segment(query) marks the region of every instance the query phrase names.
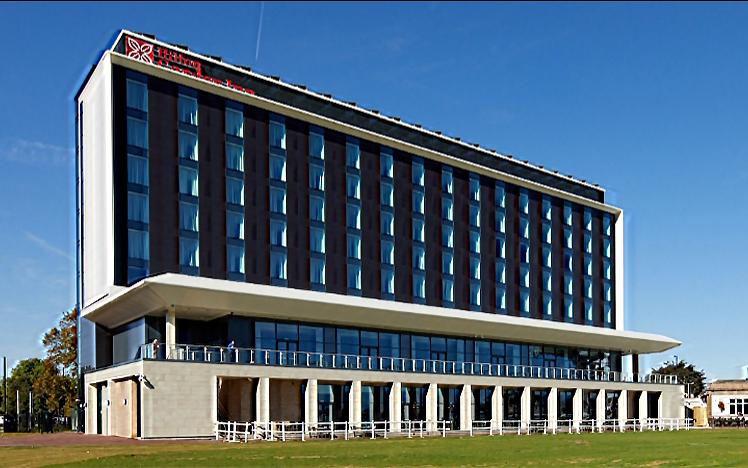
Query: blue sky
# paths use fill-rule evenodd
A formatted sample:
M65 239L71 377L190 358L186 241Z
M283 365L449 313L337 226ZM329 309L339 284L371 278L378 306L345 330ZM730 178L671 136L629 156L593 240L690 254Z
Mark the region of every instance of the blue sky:
M42 352L38 339L74 301L74 227L73 96L85 73L120 27L144 32L206 52L359 104L601 184L608 189L608 200L626 212L626 326L630 329L660 333L682 340L685 344L673 352L646 358L644 365L654 365L676 354L706 369L710 377L739 377L739 366L748 364L744 343L748 317L745 305L748 251L746 247L748 184L748 34L748 5L742 4L279 4L113 3L0 4L0 42L2 46L0 125L0 248L0 352L12 361Z

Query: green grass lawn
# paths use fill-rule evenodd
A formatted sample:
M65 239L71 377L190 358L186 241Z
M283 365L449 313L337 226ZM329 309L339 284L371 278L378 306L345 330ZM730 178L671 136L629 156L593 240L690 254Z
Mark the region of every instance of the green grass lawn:
M621 466L748 466L748 430L710 430L700 431L584 434L580 435L484 436L469 438L445 438L333 441L229 443L181 442L158 444L0 448L0 466L42 466L53 465L76 466L376 466Z

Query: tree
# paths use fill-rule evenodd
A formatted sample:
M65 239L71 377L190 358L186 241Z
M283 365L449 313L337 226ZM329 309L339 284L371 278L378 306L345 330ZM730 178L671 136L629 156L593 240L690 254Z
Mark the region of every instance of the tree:
M41 367L41 371L34 383L34 391L42 396L43 408L49 415L56 417L70 417L76 405L77 389L77 326L78 310L74 308L68 311L64 312L58 326L51 329L44 335L42 342L46 349L46 356Z
M705 383L706 377L704 371L696 369L694 365L682 360L675 362L667 361L658 368L652 370L653 373L668 375L674 375L678 377L679 382L683 383L686 389L687 393L698 397L702 395L705 389Z
M17 412L20 416L20 420L16 422L20 427L28 428L29 400L29 392L32 392L32 410L36 419L41 412L43 405L43 397L33 390L34 384L38 379L43 367L43 361L37 358L21 360L11 371L7 384L8 395L7 396L7 414L14 422ZM17 403L16 399L17 394L19 398Z

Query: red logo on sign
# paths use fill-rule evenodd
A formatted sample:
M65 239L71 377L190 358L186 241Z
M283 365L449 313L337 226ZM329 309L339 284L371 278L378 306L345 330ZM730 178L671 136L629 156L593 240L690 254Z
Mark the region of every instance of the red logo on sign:
M153 63L154 55L154 49L153 45L136 39L131 37L126 37L126 56L134 59L149 63Z

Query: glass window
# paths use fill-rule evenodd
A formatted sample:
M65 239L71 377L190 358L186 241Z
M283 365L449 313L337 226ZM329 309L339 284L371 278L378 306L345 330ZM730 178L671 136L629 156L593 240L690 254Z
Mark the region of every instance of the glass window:
M197 239L191 238L184 238L180 238L180 263L182 266L195 267L199 267L199 243Z
M199 224L198 205L196 204L184 202L180 202L180 229L182 230L196 232L199 230Z
M420 219L416 218L412 221L413 237L414 241L424 242L424 221Z
M525 288L529 287L529 266L525 265L521 265L520 268L520 285Z
M148 185L148 163L147 159L136 155L128 154L127 158L128 162L128 183L136 184L146 186Z
M496 262L496 280L498 283L505 284L506 282L506 265L504 261L500 260Z
M357 264L349 263L347 275L348 279L348 288L357 290L361 290L361 267Z
M453 254L445 251L442 255L442 273L452 275L454 274L453 265Z
M480 206L471 203L469 210L469 219L470 225L476 227L480 227Z
M286 148L286 137L285 124L277 121L271 120L269 127L270 141L270 145L277 148L284 149Z
M226 133L243 139L243 115L242 111L230 108L226 108L225 121L226 129Z
M520 243L520 262L525 263L530 263L529 244L524 241Z
M590 300L585 300L585 317L588 322L591 322L593 319L593 312L592 301Z
M324 198L319 196L312 195L310 198L310 219L317 221L324 222Z
M573 272L573 257L571 253L564 253L564 269L569 272Z
M415 190L412 195L413 207L412 205L413 212L417 213L424 214L424 193L419 190Z
M552 291L552 273L549 271L543 271L542 275L543 281L543 289L547 291Z
M380 159L381 168L380 175L386 177L393 178L393 164L392 155L387 153L382 152Z
M453 248L453 230L452 226L447 224L442 224L442 247Z
M285 247L286 245L286 222L278 220L270 220L270 239L271 245Z
M505 220L506 216L503 210L496 213L496 230L500 233L505 233L506 231Z
M347 176L347 197L351 198L360 199L360 180L359 175L349 174Z
M347 235L347 254L349 258L360 259L361 257L361 249L360 244L361 246L360 236L351 234Z
M424 247L420 246L413 246L413 268L416 270L421 270L421 271L425 270L425 251Z
M325 262L322 258L312 257L310 261L310 278L311 283L325 285Z
M505 310L506 308L506 291L505 287L501 286L500 286L496 288L496 304L498 309L501 310Z
M244 184L243 180L231 177L227 177L226 182L227 199L227 203L238 205L244 205Z
M527 192L523 190L520 191L519 200L519 204L520 212L524 214L528 214L529 212L529 197Z
M588 278L584 278L584 287L585 297L590 298L592 298L592 280Z
M148 232L134 229L128 229L128 258L147 260L149 259L149 239Z
M603 254L606 258L610 258L611 256L611 243L609 239L605 238L603 241Z
M226 144L227 168L238 171L244 171L243 158L243 146L228 142Z
M198 104L196 99L192 97L179 94L178 105L179 121L185 123L193 125L198 125Z
M453 202L451 197L442 197L442 219L444 220L453 221Z
M394 243L391 241L383 240L381 243L381 263L389 265L394 265Z
M470 285L470 304L473 306L480 306L480 282L473 281Z
M476 256L470 256L470 277L473 279L480 280L480 258Z
M506 243L505 239L501 238L502 237L497 237L496 241L496 245L497 255L500 258L506 258L506 253L505 249Z
M245 274L244 265L244 246L230 245L227 246L227 264L229 272L235 273Z
M381 202L382 206L393 207L393 188L391 183L381 182Z
M235 239L244 239L244 214L231 211L227 211L227 237Z
M313 164L309 166L310 188L322 191L325 189L324 182L324 168Z
M147 86L143 82L128 79L126 80L127 94L127 107L139 110L144 112L148 112L148 99Z
M425 299L425 275L420 273L415 273L413 276L413 294L415 298Z
M286 161L284 157L271 154L270 159L270 178L274 180L282 181L286 181Z
M604 278L610 280L612 275L612 265L610 260L604 258L603 263L603 274Z
M198 173L196 169L184 166L179 166L179 172L180 180L179 178L180 193L194 196L198 196Z
M312 252L323 253L325 252L325 232L323 228L312 226L310 229L310 248Z
M442 281L442 295L443 301L450 302L454 302L453 287L453 279L444 278Z
M543 218L547 220L551 220L552 218L552 206L550 198L544 196L542 200L542 212L541 214Z
M543 266L549 268L553 267L552 266L552 252L550 247L543 247L542 249L543 261Z
M611 285L609 282L605 282L603 288L604 300L608 302L612 301L612 290Z
M583 214L584 229L588 231L592 231L592 213L590 208L585 208Z
M497 207L501 208L505 208L505 185L501 182L497 182L495 189L495 202Z
M565 247L570 249L573 248L572 237L572 232L571 228L564 228L564 235Z
M565 288L565 293L571 295L573 294L573 279L570 275L566 275L564 276Z
M605 320L608 324L612 323L612 309L611 304L608 303L604 303L604 312Z
M444 193L453 194L453 181L452 172L451 168L444 167L442 170L442 190Z
M522 312L526 314L530 312L530 305L529 292L525 291L521 291L520 296L520 307Z
M360 229L360 206L353 204L347 204L347 227L356 229Z
M382 211L381 214L381 234L392 236L394 235L394 216L391 212Z
M585 255L584 258L584 272L587 276L592 275L592 257L589 255Z
M523 238L528 239L529 239L529 220L525 218L520 218L520 234Z
M285 189L280 188L276 187L270 187L270 211L273 213L286 214L286 196Z
M351 143L346 143L346 154L347 166L353 168L359 169L360 165L360 149L358 145Z
M470 200L478 202L480 199L480 180L478 176L471 173L469 183L469 192Z
M469 246L470 252L475 253L480 253L480 232L471 230L469 234Z
M283 280L286 279L286 252L281 252L271 251L271 278L275 279L279 279Z
M309 135L309 149L311 157L320 159L324 159L324 135L315 131L311 131Z
M573 310L574 310L573 306L573 302L572 298L567 296L564 301L565 303L565 307L566 315L569 319L573 318Z
M422 161L418 159L414 159L412 165L412 181L413 185L418 186L424 186L424 166Z
M389 269L384 269L381 276L382 280L382 293L387 294L394 294L394 272Z
M194 160L198 160L198 148L197 135L192 133L183 131L179 131L179 154L180 158Z
M611 216L607 214L603 216L603 235L610 237L611 235Z
M572 224L572 207L570 203L565 201L563 210L564 214L564 223L567 225L571 226Z
M132 192L128 192L128 220L145 223L148 223L148 197L144 194Z
M145 121L131 117L127 117L127 143L128 145L146 149L148 148L148 138L147 125Z
M585 232L583 236L584 248L585 252L588 253L592 253L592 237L590 233L586 232Z
M544 315L552 315L552 294L548 293L544 293L543 298L543 311Z
M551 244L551 224L546 222L545 221L542 225L542 241L547 244Z

